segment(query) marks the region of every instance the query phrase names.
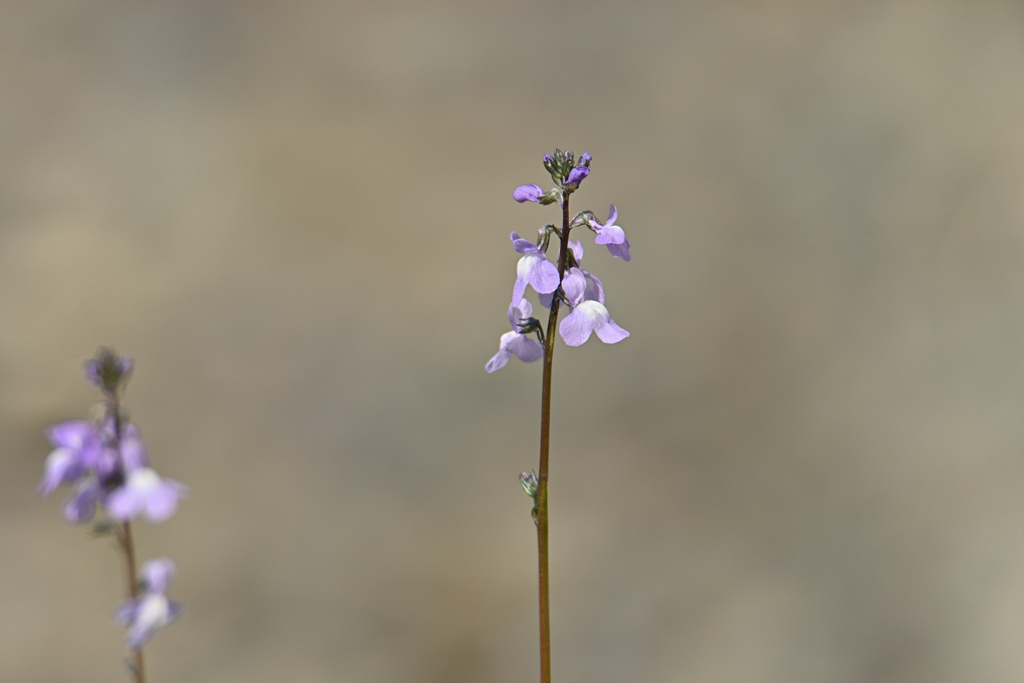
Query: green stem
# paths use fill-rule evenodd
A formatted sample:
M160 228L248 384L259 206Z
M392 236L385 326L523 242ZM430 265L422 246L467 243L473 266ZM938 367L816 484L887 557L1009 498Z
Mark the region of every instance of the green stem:
M538 544L538 567L539 589L541 683L551 683L550 610L548 544L548 502L547 493L550 432L552 362L556 327L560 304L556 295L552 301L545 339L545 348L542 385L540 456L536 503L537 513L536 520ZM565 273L570 229L568 192L564 192L562 201L563 217L558 260L558 270L560 282Z

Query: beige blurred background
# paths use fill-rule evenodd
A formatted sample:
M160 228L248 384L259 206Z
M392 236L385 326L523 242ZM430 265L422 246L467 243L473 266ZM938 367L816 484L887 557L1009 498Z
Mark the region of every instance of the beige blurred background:
M483 371L501 336L517 258L507 237L557 219L557 210L512 202L516 184L547 181L539 160L556 146L593 154L592 173L573 202L602 216L613 201L632 244L632 263L614 260L584 234L588 268L604 279L612 316L633 335L618 346L557 347L551 496L554 679L592 683L1015 682L1024 679L1024 28L1024 8L1017 2L354 2L6 3L0 17L0 682L25 683L123 681L121 631L109 619L123 582L112 546L61 520L61 495L37 499L48 423L84 416L93 397L79 366L103 343L137 358L127 403L160 472L189 484L192 496L167 524L137 526L142 557L170 555L180 570L172 591L188 613L147 648L151 682L517 683L537 679L534 532L517 474L536 465L540 367L514 361L494 376Z

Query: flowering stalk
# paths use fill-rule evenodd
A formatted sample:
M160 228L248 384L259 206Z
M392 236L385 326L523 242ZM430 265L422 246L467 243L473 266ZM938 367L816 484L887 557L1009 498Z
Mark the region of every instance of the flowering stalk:
M590 154L584 154L575 164L572 152L556 150L554 155L544 155L544 166L558 186L545 193L539 185L522 185L513 192L513 198L520 202L530 201L545 205L557 202L562 209L562 228L549 225L542 227L536 247L512 232L513 248L521 254L509 314L514 330L502 336L498 353L487 363L486 370L492 372L504 366L512 354L529 363L543 357L539 473L521 473L520 483L535 503L531 512L537 528L541 683L551 683L550 611L548 533L548 493L553 354L556 328L568 346L580 346L594 332L604 343L615 343L630 335L613 321L604 305L604 290L601 281L580 267L583 254L582 244L569 240L571 228L587 225L596 235L595 243L606 245L613 256L629 262L629 245L621 228L615 224L617 212L613 204L606 224L599 224L591 211L583 211L570 221L569 197L589 174ZM528 283L538 293L541 305L549 309L546 334L542 334L539 321L531 317L532 305L523 297ZM544 255L552 233L558 237L559 249L556 266L549 263ZM573 310L558 326L558 319L561 301ZM540 341L527 337L535 331Z
M74 485L73 494L64 507L65 518L72 523L89 523L101 512L101 519L92 526L97 535L114 534L125 560L128 597L115 610L115 620L128 628L124 639L133 656L127 663L136 683L146 683L142 648L155 633L181 615L181 605L166 598L166 592L175 571L173 562L166 558L149 561L137 572L131 521L140 514L151 522L163 522L176 512L179 501L187 496L187 488L173 480L161 478L149 465L147 452L136 426L127 421L120 404L120 397L133 366L132 358L118 355L107 349L103 349L85 364L85 377L103 393L103 412L95 421L75 420L52 426L48 435L55 448L47 458L39 492L46 497L62 484Z

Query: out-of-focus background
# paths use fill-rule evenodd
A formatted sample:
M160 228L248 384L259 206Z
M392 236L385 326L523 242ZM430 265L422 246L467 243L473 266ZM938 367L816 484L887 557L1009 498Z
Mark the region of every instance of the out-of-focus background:
M549 182L539 162L555 146L593 154L592 173L572 202L603 216L614 201L633 248L627 264L583 236L587 267L604 280L611 315L633 335L616 346L556 347L551 500L555 680L597 683L1016 682L1024 678L1024 12L1015 2L444 2L254 3L205 1L173 3L21 3L3 7L0 42L0 680L23 683L123 681L121 631L109 618L124 583L112 546L61 520L61 495L37 499L49 423L85 416L94 397L80 366L102 344L134 355L137 367L126 400L160 473L189 484L192 496L165 525L136 525L141 557L172 556L180 572L171 592L188 613L147 648L151 682L518 683L537 679L534 528L516 475L536 465L540 367L514 361L493 376L483 371L503 332L517 257L507 237L557 220L557 209L511 201L515 185Z

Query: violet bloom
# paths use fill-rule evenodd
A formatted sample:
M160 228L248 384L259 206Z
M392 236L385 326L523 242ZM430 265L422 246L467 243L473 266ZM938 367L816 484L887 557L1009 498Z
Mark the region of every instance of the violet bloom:
M538 202L545 193L543 189L538 185L534 184L522 185L516 188L513 193L513 197L516 201L521 203L527 201Z
M614 204L611 204L608 218L603 225L592 219L588 220L589 225L597 234L594 243L606 245L611 254L628 262L630 260L629 243L625 236L623 229L615 224L617 217L617 210Z
M64 516L69 522L77 524L84 524L89 522L94 518L98 504L103 500L104 490L98 481L93 476L78 482L75 487L70 498L65 502L64 511Z
M153 470L147 467L142 467L129 473L123 486L112 491L107 498L106 506L111 517L120 522L127 522L142 514L149 522L162 522L173 516L177 509L179 501L188 496L188 488L175 480L162 478Z
M583 256L583 247L580 240L570 240L568 244L573 254L576 265L584 277L586 284L583 300L595 300L602 304L605 302L605 297L602 283L597 277L581 267ZM553 299L554 293L539 295L540 304L545 308L550 309Z
M601 301L584 298L587 291L587 279L579 268L573 267L566 275L562 283L562 288L573 310L559 325L559 331L567 346L579 346L588 340L592 332L596 332L599 339L606 343L615 343L629 336L629 332L618 326L611 318L607 309Z
M128 627L125 639L126 645L133 651L138 651L162 628L168 625L180 616L182 609L180 603L169 600L166 596L166 591L176 571L173 562L166 557L144 563L141 570L143 593L135 598L130 598L122 602L115 611L115 619L120 625Z
M580 165L574 168L570 171L565 184L567 188L574 191L574 190L578 189L579 185L589 174L589 167Z
M527 299L521 299L518 305L510 305L508 314L513 330L502 335L500 341L499 350L488 362L485 367L487 372L491 373L504 367L513 354L524 362L533 362L543 357L544 351L542 346L538 340L526 334L519 333L520 320L530 318L532 314L532 305Z
M510 236L515 250L523 255L517 265L517 279L513 289L512 303L515 304L523 299L527 284L531 285L539 293L550 293L555 291L559 284L559 276L557 268L547 260L544 252L528 240L520 238L517 232L513 231Z
M73 484L85 475L90 467L99 460L104 447L102 438L94 423L82 420L76 420L61 423L50 428L48 437L55 448L46 458L43 478L39 485L38 490L41 495L47 496L62 484Z

